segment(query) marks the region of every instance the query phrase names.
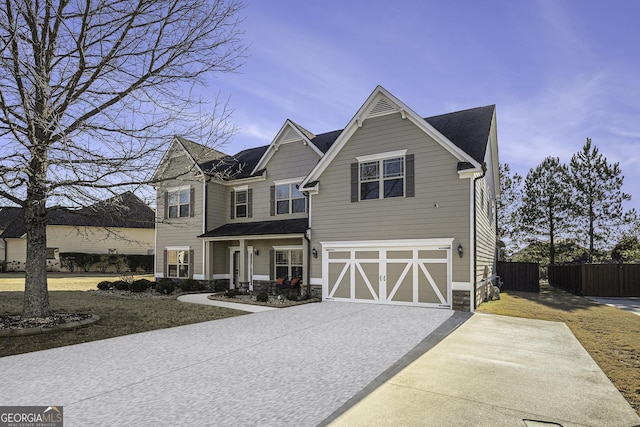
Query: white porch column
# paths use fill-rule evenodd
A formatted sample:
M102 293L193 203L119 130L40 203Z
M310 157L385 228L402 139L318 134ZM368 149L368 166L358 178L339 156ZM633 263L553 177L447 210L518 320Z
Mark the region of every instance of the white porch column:
M247 275L247 267L248 263L247 256L247 243L246 239L240 239L240 249L238 271L239 269L238 278L239 282L248 282Z

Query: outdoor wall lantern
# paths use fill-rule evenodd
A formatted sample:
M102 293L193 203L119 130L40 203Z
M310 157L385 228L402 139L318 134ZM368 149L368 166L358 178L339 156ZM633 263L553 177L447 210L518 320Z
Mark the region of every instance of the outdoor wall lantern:
M463 248L461 243L460 242L457 248L458 253L460 258L464 257L463 256Z
M254 252L255 255L258 256L259 256L259 249L255 249Z
M317 258L318 254L318 253L315 247L314 247L311 252L312 252L313 257L316 258Z

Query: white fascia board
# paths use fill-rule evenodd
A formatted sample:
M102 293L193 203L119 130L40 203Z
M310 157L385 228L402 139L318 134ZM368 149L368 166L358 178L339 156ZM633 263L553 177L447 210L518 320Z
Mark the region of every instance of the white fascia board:
M210 179L214 182L226 186L237 186L241 184L247 184L255 182L266 181L266 172L259 176L237 179L229 181L225 181L217 179Z
M293 234L281 234L259 235L245 235L210 237L199 237L205 241L219 242L223 241L244 240L263 240L276 239L299 238L304 238L304 233L297 233Z
M278 185L283 185L297 183L301 182L304 178L305 177L298 177L294 178L290 178L281 180L273 181L273 184L277 186Z
M253 174L262 169L264 169L271 158L275 153L281 143L279 140L287 129L291 129L300 137L300 141L310 146L321 158L323 154L291 121L288 118L284 123L261 158L252 171Z
M444 249L450 249L455 238L432 238L430 239L414 239L392 240L378 240L356 241L346 241L320 242L320 244L323 248L334 248L338 249L357 248L365 248L380 247L382 246L386 248L408 248L419 247L436 246L441 247Z
M479 169L465 169L467 170L462 170L457 172L459 176L460 179L469 179L474 178L481 175L483 170Z

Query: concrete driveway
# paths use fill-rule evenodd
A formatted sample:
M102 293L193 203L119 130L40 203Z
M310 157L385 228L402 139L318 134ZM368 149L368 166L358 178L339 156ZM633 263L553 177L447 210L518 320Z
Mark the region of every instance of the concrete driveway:
M0 358L0 405L31 405L64 406L65 426L261 425L317 425L374 380L392 376L468 317L448 310L349 303L321 303L269 311L215 321L149 332L10 357ZM435 331L433 341L424 339Z
M587 296L588 299L604 304L619 308L633 313L640 316L640 297L629 297L625 298L619 297L595 297Z

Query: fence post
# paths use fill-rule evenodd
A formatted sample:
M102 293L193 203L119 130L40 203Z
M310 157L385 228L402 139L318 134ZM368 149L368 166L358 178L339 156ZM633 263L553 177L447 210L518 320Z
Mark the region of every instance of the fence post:
M619 292L618 296L622 297L623 295L624 297L624 266L623 264L619 264L618 269L618 278Z

